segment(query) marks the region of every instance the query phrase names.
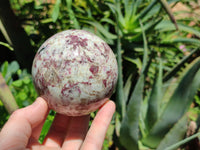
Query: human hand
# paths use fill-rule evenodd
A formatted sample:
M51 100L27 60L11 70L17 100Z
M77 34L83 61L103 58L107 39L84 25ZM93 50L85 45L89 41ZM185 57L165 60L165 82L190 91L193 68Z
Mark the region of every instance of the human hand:
M88 131L88 129L90 115L77 117L72 117L59 114L56 114L55 118L49 131L42 144L41 145L38 141L42 128L42 127L49 112L48 106L46 102L43 98L39 97L33 104L27 107L20 109L16 111L12 114L7 122L2 129L0 133L0 146L1 150L22 150L26 149L39 150L69 150L79 150L77 149L86 150L101 150L106 133L106 132L115 111L115 105L113 101L108 100L99 110L93 121L91 126Z

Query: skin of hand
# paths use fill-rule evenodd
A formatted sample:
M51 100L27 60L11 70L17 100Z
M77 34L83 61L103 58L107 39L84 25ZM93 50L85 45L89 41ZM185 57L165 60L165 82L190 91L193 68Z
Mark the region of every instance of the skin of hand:
M1 150L26 150L30 149L35 150L81 150L101 150L105 136L109 125L113 115L115 111L115 102L108 100L98 111L89 129L88 130L90 115L75 117L65 116L67 115L56 114L56 115L49 131L42 144L41 145L38 141L42 128L49 111L48 105L44 99L40 97L38 97L35 102L31 105L21 109L19 109L12 113L12 114L2 129L0 133L0 146Z

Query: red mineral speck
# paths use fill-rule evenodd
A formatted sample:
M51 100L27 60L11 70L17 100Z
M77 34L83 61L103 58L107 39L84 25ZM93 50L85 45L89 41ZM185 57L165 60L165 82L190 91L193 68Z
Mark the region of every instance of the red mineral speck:
M103 80L103 83L106 88L107 82L107 80Z
M99 69L99 67L94 65L93 64L90 68L90 72L94 75L96 75L98 73Z
M64 37L69 39L67 41L71 46L72 44L74 49L76 49L78 46L83 47L87 46L87 43L88 39L84 38L86 39L81 39L81 38L75 35L71 35Z

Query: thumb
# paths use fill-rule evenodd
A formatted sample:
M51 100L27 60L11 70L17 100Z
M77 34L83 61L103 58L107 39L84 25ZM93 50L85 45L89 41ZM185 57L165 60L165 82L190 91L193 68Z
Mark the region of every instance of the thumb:
M48 106L46 102L43 98L40 97L36 99L36 100L33 104L27 107L20 109L16 110L10 117L9 119L2 129L0 133L0 147L4 149L21 149L25 148L32 133L33 128L37 127L42 122L44 121L48 112Z

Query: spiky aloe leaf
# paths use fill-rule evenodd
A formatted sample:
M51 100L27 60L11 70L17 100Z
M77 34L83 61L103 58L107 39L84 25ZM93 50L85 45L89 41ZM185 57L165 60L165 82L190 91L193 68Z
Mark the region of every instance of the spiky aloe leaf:
M182 140L183 139L185 134L187 130L187 117L185 114L170 130L163 139L159 145L156 150L163 150L168 147Z
M197 48L193 50L190 54L186 56L173 68L172 69L172 70L165 75L163 79L164 82L168 80L172 77L179 71L180 71L181 68L184 67L185 63L192 57L193 57L194 54L199 53L200 49L200 48Z
M179 84L175 90L173 94L160 117L154 125L147 136L142 140L144 144L149 146L150 147L154 148L158 146L162 139L166 134L173 126L185 113L188 109L191 103L196 92L200 86L200 78L199 80L200 74L200 59L198 58L189 69L185 74Z
M143 64L142 68L142 72L131 95L127 109L126 115L124 117L122 121L120 133L120 137L119 138L121 143L126 149L131 150L137 150L139 149L138 145L139 137L139 122L141 106L143 98L144 80L146 71L148 70L149 66L149 65L147 62L148 57L147 55L148 51L148 47L145 32L142 24L141 22L142 33L143 31L144 49Z
M123 119L125 115L126 107L124 98L123 83L122 62L121 47L121 43L120 26L118 21L117 24L117 55L118 71L118 79L116 93L116 100L118 107L120 110L117 111L120 112L122 116ZM115 15L117 21L118 15L118 14Z
M164 149L165 150L172 150L176 149L182 145L196 138L200 137L200 132L197 133L187 138L183 139L183 140L172 145Z
M123 89L124 91L124 97L125 105L127 103L128 99L128 97L130 93L132 82L132 78L133 74L130 74L125 84Z
M138 18L142 19L144 17L147 15L148 15L148 13L151 9L152 11L152 9L156 4L157 3L159 2L156 0L154 0L143 10L142 11L138 16Z
M141 103L143 98L142 96L144 85L144 74L142 74L138 80L138 81L133 92L129 103L127 108L127 112L123 120L122 121L120 133L120 141L121 143L126 149L131 150L138 150L139 129L138 127L139 125L139 118Z
M155 75L155 79L151 94L150 95L148 102L148 108L146 118L147 124L148 128L151 128L157 120L159 116L159 108L160 102L162 98L162 92L163 94L162 89L162 63L160 59L160 62L158 72L156 76Z

